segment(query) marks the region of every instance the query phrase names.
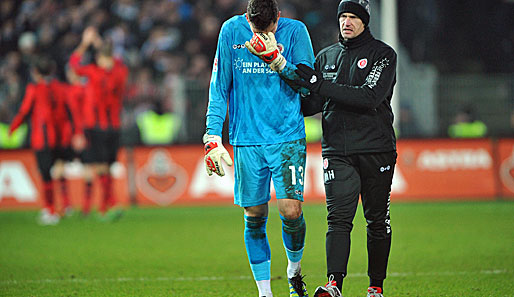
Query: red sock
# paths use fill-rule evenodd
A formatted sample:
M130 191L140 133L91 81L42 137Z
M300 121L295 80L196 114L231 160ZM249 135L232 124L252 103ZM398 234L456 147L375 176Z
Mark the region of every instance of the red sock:
M114 203L112 196L112 179L110 175L109 174L105 174L100 176L100 179L103 190L103 200L101 201L100 212L104 213L104 212L108 210L108 208L112 207Z
M53 195L53 182L51 181L45 181L43 187L44 191L43 198L43 206L44 208L49 210L50 214L54 214L55 212L54 202Z
M91 206L92 194L92 182L90 181L86 181L85 186L85 193L84 197L82 210L83 214L88 214L90 210Z
M107 185L108 183L107 190L108 195L107 198L107 207L109 208L113 207L116 203L115 197L113 193L113 180L111 175L107 175Z
M67 181L67 180L63 177L59 179L60 186L62 199L63 204L62 207L64 209L69 208L71 205L68 192Z

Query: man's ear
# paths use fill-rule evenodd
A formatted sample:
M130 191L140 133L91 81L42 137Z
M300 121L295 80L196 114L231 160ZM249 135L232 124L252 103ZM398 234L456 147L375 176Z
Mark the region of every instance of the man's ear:
M281 16L281 12L279 10L277 17L277 19L275 23L274 30L271 32L276 33L276 31L278 27L278 22Z

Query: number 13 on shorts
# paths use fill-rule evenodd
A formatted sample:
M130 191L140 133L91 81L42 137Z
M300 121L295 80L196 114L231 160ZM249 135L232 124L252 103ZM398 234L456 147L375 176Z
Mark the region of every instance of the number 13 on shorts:
M298 166L298 168L297 170L295 166L292 165L288 167L291 171L291 183L292 185L296 185L298 180L299 184L303 186L303 182L304 170L303 166ZM298 179L297 178L297 171L298 173Z
M277 183L276 178L273 179L277 196L277 199L285 198L303 201L304 179L306 156L306 146L305 139L297 140L282 144L281 153L283 165L281 180L282 183Z

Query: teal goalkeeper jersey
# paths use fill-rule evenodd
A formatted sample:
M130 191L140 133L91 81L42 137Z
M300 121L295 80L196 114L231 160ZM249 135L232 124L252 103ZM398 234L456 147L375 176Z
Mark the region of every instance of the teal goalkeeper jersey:
M209 92L209 101L206 118L207 133L213 135L221 135L223 123L225 119L228 100L229 118L229 136L230 144L238 146L272 144L280 143L305 138L305 132L299 94L283 81L276 72L272 71L267 64L252 54L246 49L244 43L252 38L253 34L247 21L245 15L238 15L229 19L223 24L219 36L216 54L214 60ZM287 61L286 69L289 73L296 68L297 64L302 63L313 67L314 57L311 41L307 29L302 22L286 18L280 18L275 36L280 50Z

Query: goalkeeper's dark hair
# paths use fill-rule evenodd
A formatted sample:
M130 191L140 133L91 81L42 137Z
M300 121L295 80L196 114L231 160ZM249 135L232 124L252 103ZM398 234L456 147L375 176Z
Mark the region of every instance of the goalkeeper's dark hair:
M247 8L247 15L249 20L257 30L264 30L268 28L271 24L277 21L278 15L278 5L276 0L249 0Z

